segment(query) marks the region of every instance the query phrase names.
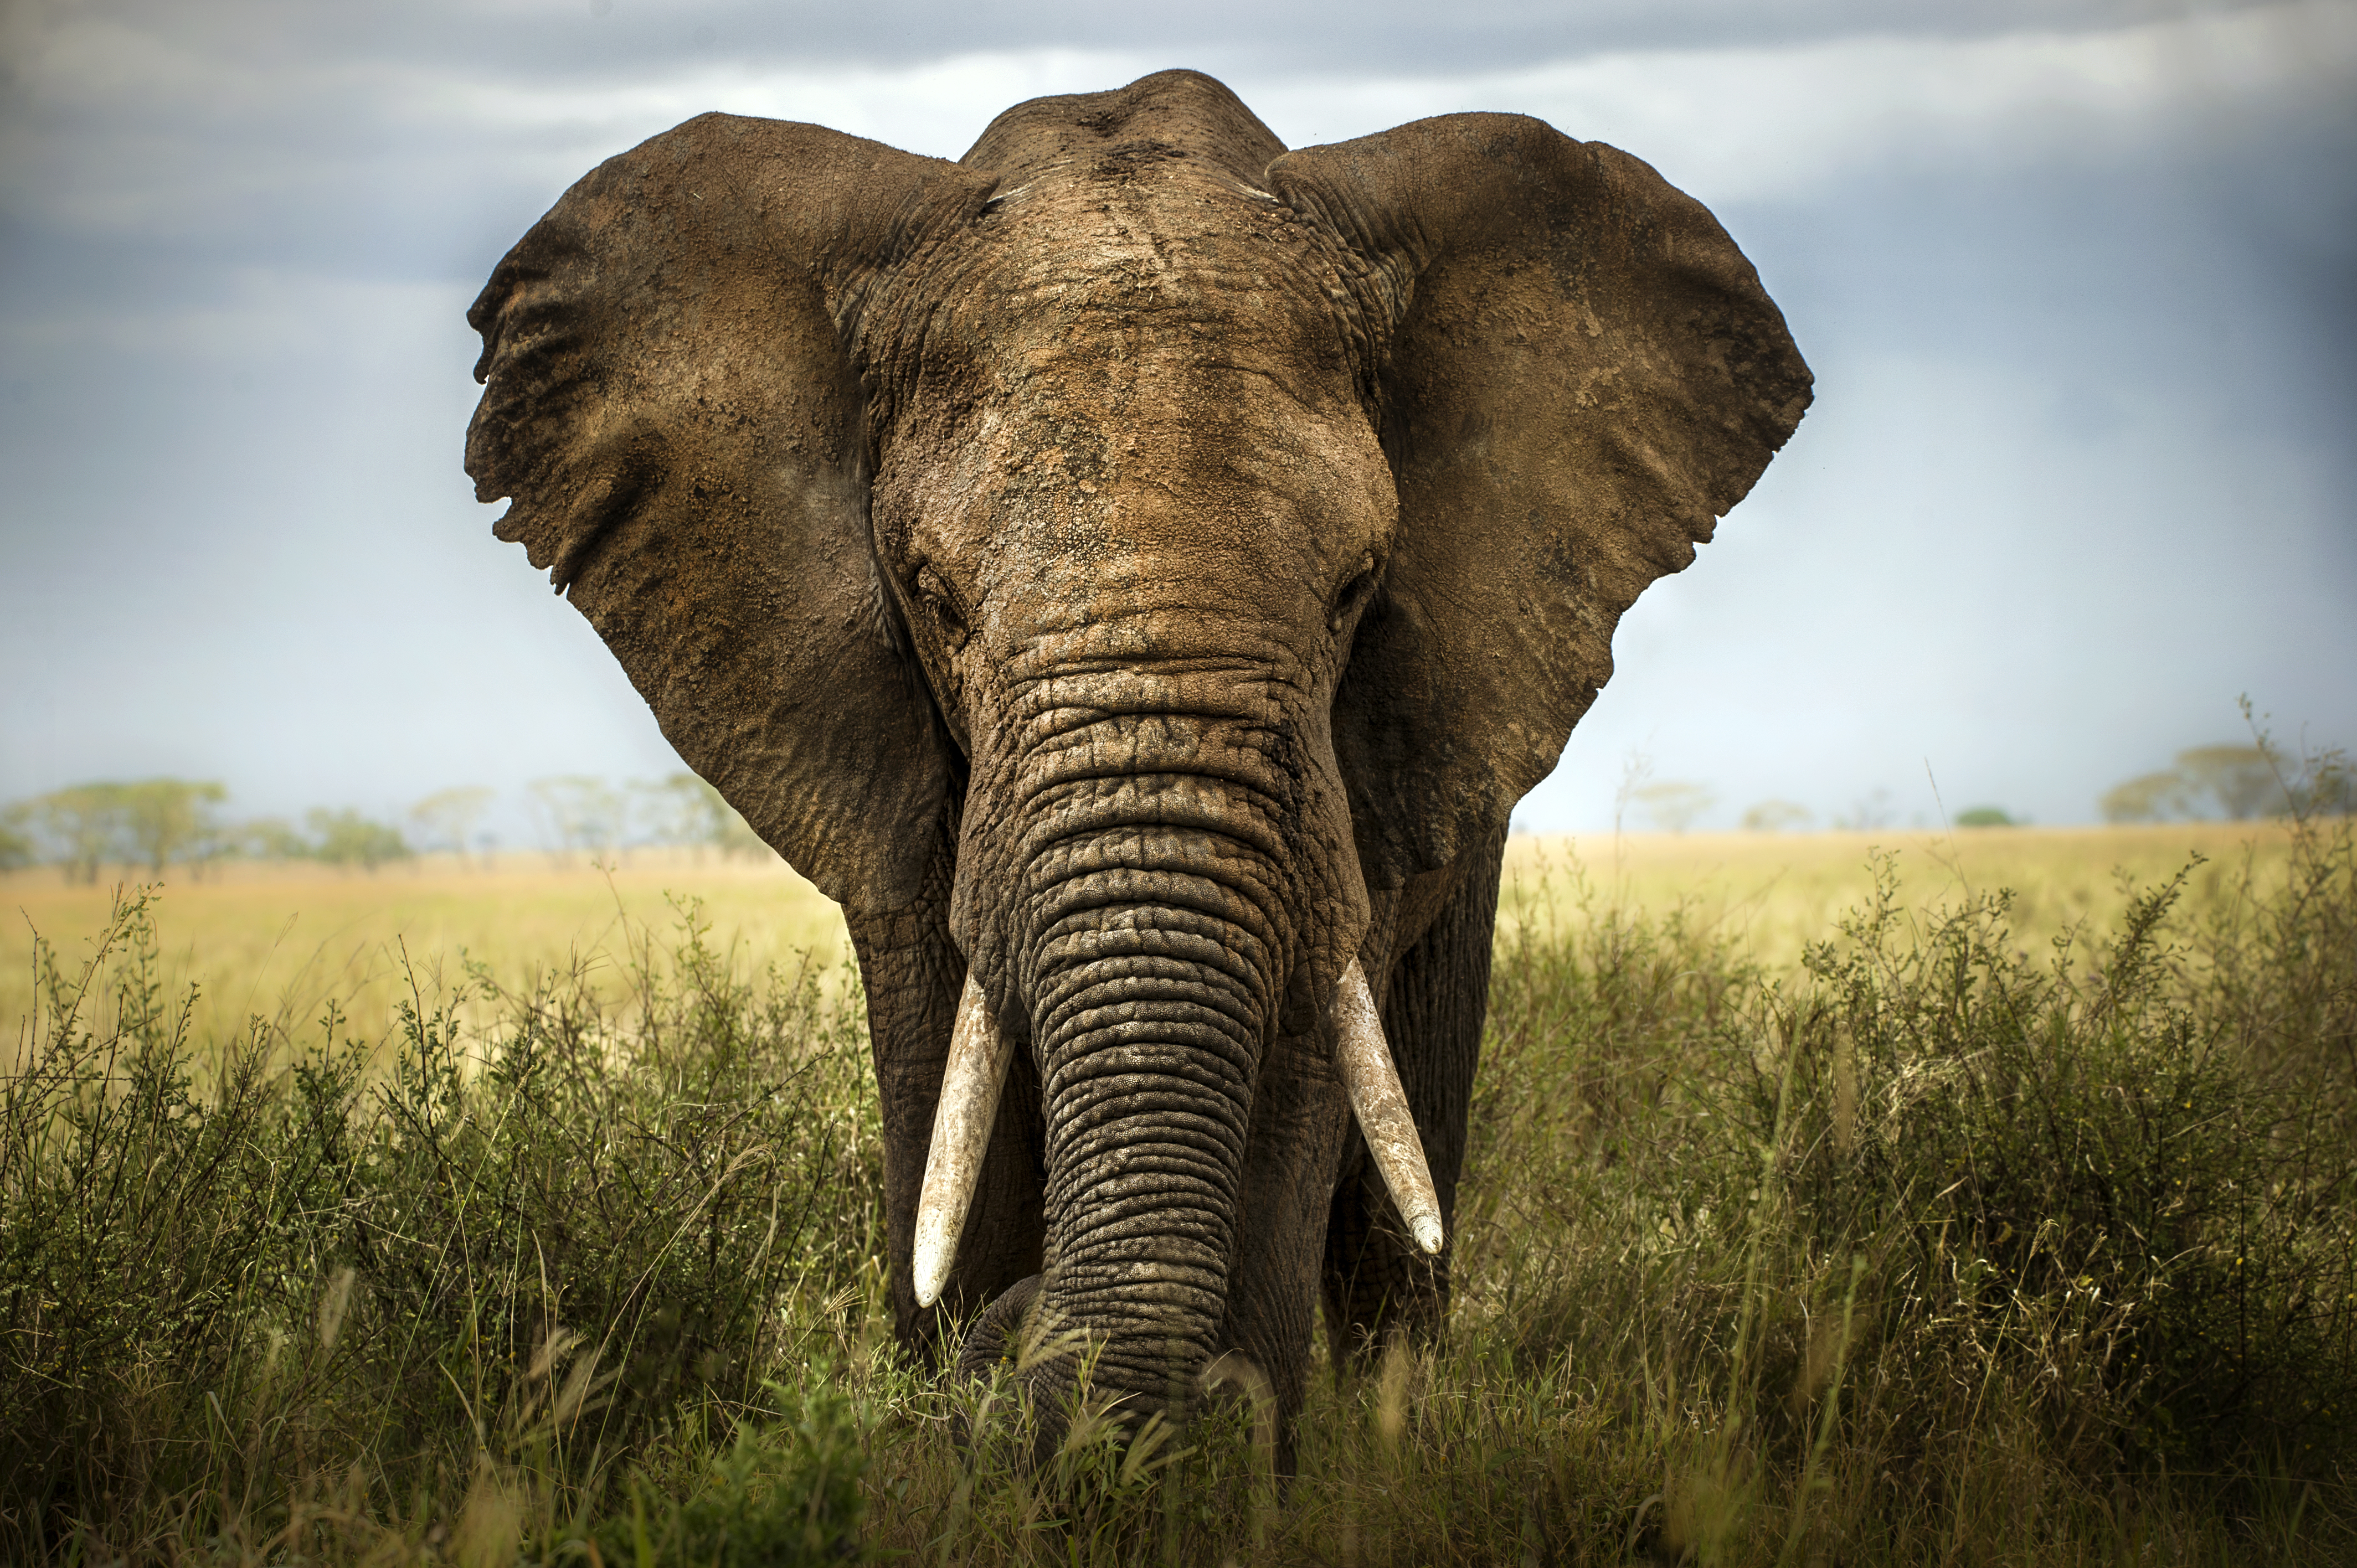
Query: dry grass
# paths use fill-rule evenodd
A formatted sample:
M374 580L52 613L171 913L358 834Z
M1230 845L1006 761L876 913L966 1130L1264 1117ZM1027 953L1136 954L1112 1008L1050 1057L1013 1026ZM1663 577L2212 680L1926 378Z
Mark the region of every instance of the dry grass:
M695 897L749 970L794 969L805 950L829 964L846 946L838 909L781 862L726 859L691 850L630 851L608 868L582 858L517 853L490 859L429 856L368 874L306 863L226 863L195 876L181 867L167 874L156 923L167 993L201 985L191 1022L197 1038L232 1039L259 1014L284 1034L302 1032L333 1001L358 1032L372 1038L387 1035L410 988L402 965L403 950L429 977L470 957L506 977L587 964L611 993L628 921L643 929L671 927L666 896ZM33 933L59 939L63 961L78 961L77 940L104 929L116 886L147 880L144 868L121 868L93 886L68 885L55 868L42 867L0 879L0 1018L13 1028L33 1011Z
M2113 935L2126 902L2121 888L2164 882L2197 854L2206 861L2187 881L2182 912L2195 916L2234 896L2248 860L2263 881L2279 875L2290 852L2290 831L2279 822L1973 829L1951 832L1886 830L1868 832L1533 835L1510 841L1500 927L1508 937L1543 882L1585 882L1600 902L1623 910L1665 912L1683 907L1689 923L1720 936L1773 971L1796 966L1805 943L1828 937L1844 913L1866 904L1874 890L1868 855L1877 849L1893 852L1911 905L1953 907L1975 896L2011 889L2011 927L2020 945L2037 950L2068 927L2084 922L2087 936Z
M402 950L428 970L469 957L507 976L571 967L575 958L611 972L626 919L657 930L669 926L666 895L696 897L749 968L794 967L805 950L830 960L846 942L837 908L780 862L733 860L685 850L634 850L608 868L582 858L513 852L489 861L435 856L367 874L302 863L228 863L196 876L179 867L167 874L156 920L167 990L202 982L193 1022L198 1037L232 1037L257 1013L297 1031L333 1000L361 1032L385 1034L405 993ZM1509 935L1541 881L1585 879L1601 899L1625 909L1684 912L1771 968L1786 969L1871 893L1868 851L1895 850L1915 903L1957 902L1970 894L2013 888L2014 929L2025 945L2039 946L2073 921L2104 932L2121 907L2119 872L2141 886L2168 877L2197 852L2209 859L2187 885L2188 910L2201 910L2230 892L2248 845L2265 874L2282 864L2288 840L2278 823L2181 823L2153 826L1793 834L1697 833L1518 837L1511 843L1501 929ZM67 885L53 867L0 877L0 1020L22 1019L32 1010L31 935L93 932L104 928L114 886L144 880L139 868L121 868L94 886Z

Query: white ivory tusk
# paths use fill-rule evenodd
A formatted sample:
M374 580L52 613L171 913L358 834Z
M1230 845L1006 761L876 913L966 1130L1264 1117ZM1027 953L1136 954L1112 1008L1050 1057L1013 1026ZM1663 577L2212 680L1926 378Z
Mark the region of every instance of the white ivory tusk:
M1437 1254L1444 1241L1438 1200L1417 1131L1381 1025L1380 1015L1361 964L1354 957L1340 981L1334 1006L1338 1062L1350 1100L1368 1144L1392 1197L1419 1247L1428 1254Z
M939 1298L950 1272L990 1138L1011 1058L979 983L969 972L960 1003L934 1122L916 1219L912 1257L913 1287L919 1306L931 1306Z

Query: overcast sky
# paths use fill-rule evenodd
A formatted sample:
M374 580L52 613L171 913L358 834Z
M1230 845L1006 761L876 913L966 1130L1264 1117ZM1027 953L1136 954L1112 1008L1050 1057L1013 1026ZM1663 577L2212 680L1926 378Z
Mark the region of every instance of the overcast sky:
M605 157L706 108L818 122L926 154L957 156L997 111L1034 94L1109 88L1169 65L1211 70L1297 147L1458 110L1518 110L1639 155L1712 208L1753 260L1817 373L1817 402L1794 440L1690 571L1654 586L1620 630L1619 674L1520 816L1540 830L1606 828L1631 760L1717 791L1713 826L1772 796L1834 818L1879 791L1900 822L1991 802L2051 823L2092 820L2101 790L2190 745L2236 737L2245 692L2287 738L2357 743L2357 7L2110 0L1638 0L1194 5L656 4L650 0L192 0L0 4L0 800L92 779L169 773L225 780L241 815L346 803L389 813L439 788L576 772L651 779L679 766L608 654L476 505L460 464L477 346L463 310L502 252L573 180Z

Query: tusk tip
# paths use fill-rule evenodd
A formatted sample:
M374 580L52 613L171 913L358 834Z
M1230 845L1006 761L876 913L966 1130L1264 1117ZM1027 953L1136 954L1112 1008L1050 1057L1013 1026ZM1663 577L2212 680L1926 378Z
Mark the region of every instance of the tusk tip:
M946 1281L946 1262L934 1253L933 1249L920 1247L913 1260L912 1276L915 1299L920 1308L930 1308L938 1302Z
M1423 1216L1417 1219L1413 1228L1415 1240L1425 1253L1436 1255L1441 1251L1444 1240L1443 1228L1437 1218Z

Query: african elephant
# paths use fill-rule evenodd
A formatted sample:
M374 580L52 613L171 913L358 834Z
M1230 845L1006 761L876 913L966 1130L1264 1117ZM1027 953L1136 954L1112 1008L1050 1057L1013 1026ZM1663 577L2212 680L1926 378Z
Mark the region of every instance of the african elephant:
M982 1311L966 1354L986 1359L1023 1308L1096 1337L1095 1390L1162 1410L1219 1359L1299 1409L1318 1305L1345 1354L1441 1312L1509 809L1545 774L1609 674L1615 622L1653 578L1684 568L1798 424L1812 379L1752 268L1708 213L1633 157L1512 114L1456 114L1291 153L1218 81L1172 70L1118 90L1019 104L952 164L809 125L708 113L608 161L574 187L501 262L468 316L484 341L466 464L482 500L513 498L495 533L521 543L607 641L678 749L791 864L843 907L866 990L884 1128L891 1300L903 1342L924 1350ZM1071 1358L1033 1369L1040 1392L1071 1387Z

